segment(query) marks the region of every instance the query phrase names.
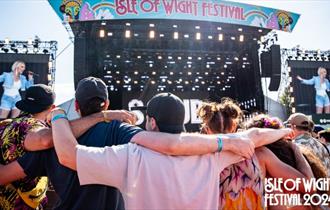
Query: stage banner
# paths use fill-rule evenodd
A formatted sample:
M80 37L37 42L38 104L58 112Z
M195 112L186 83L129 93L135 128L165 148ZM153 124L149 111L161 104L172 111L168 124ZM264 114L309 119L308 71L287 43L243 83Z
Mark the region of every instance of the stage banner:
M281 10L246 4L234 2L218 0L48 0L51 5L61 20L70 22L79 21L103 20L118 19L168 19L189 20L208 21L259 27L269 29L273 29L290 32L293 30L300 16L299 14Z

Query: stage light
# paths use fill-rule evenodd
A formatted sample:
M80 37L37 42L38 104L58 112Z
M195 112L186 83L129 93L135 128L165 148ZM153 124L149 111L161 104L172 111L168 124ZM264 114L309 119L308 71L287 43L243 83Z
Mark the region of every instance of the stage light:
M192 87L192 91L195 91L196 90L195 87Z
M244 35L240 35L239 37L239 41L242 42L244 41Z
M130 30L126 30L125 33L125 38L130 38L131 36L131 31Z
M137 59L141 59L141 56L139 55L138 54Z
M138 37L139 35L140 34L134 33L134 37Z
M155 37L155 31L151 30L149 33L149 37L150 39L154 39Z
M189 34L185 34L184 37L185 38L189 38Z
M150 25L149 23L149 27L155 27L155 25L151 23Z
M243 64L242 67L243 68L247 67Z
M122 82L119 80L117 80L116 83L119 84Z
M167 80L168 84L172 84L172 81L168 80L168 82Z
M198 57L198 60L202 60L202 58L200 57Z
M189 83L189 81L185 81L185 84L188 85Z
M188 68L191 68L191 65L189 63Z
M219 81L217 81L217 84L221 84L221 82Z
M130 26L132 25L128 22L124 25L129 26Z
M213 39L213 36L208 36L208 39Z
M237 61L240 59L238 57L234 57L234 60Z
M221 27L217 27L218 32L219 31L223 29Z
M156 72L154 71L153 70L152 75L156 75Z
M162 56L158 56L159 61L161 58L162 60Z
M178 26L177 25L173 25L173 28L177 28Z
M121 73L119 71L115 71L117 72L115 73L119 75Z
M164 34L160 34L160 37L164 37Z
M218 36L218 40L221 41L223 41L223 34L219 34Z
M244 30L242 28L238 28L238 31L242 32Z
M149 67L152 68L153 66L152 62L151 64L150 62Z
M253 41L257 41L257 38L253 38Z
M172 56L168 56L168 59L171 60L172 58Z
M245 61L248 59L245 57L243 57L242 60Z
M181 60L183 58L180 56L179 55L178 60Z
M200 26L195 26L195 29L200 29Z
M109 36L113 36L113 33L112 32L108 32L107 35Z
M262 29L258 29L258 32L261 33L262 33Z
M171 72L170 71L170 75L173 75L175 73Z
M99 32L99 36L100 38L104 38L105 36L105 30L101 29Z
M217 60L220 61L222 59L219 57L217 57Z
M207 63L206 68L210 68L210 65L208 64ZM209 74L207 73L209 72L205 72L205 75Z
M224 68L227 68L227 65L225 63Z
M174 32L173 37L174 39L178 39L179 37L179 33L178 32Z
M134 84L138 84L138 80L137 82L135 79Z
M199 79L197 78L196 77L195 82L199 82Z
M120 55L116 55L116 58L120 59L122 57Z
M233 35L231 38L231 40L235 40L236 39Z
M151 82L151 84L155 85L153 84L157 83L153 80Z
M192 71L191 73L190 71L186 74L191 75L192 75Z
M205 82L206 81L201 81L201 85L202 83L204 86Z

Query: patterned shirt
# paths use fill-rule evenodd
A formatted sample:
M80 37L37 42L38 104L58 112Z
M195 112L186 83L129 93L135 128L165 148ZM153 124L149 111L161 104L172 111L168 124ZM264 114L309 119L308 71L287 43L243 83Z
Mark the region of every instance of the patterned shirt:
M313 138L310 134L306 133L295 138L295 143L299 145L299 144L302 145L309 147L313 152L321 161L326 168L327 170L327 176L330 177L330 158L329 154L326 149L324 145L317 140Z
M16 160L25 153L24 146L24 141L26 136L29 131L39 128L47 127L47 125L41 121L34 118L30 115L26 115L18 118L0 121L0 164L6 165ZM43 206L47 203L47 199L43 195L47 188L47 184L43 184L44 180L45 179L37 178L26 177L26 178L16 181L4 186L0 186L0 208L5 210L10 209L18 209L22 210L33 209L23 201L23 196L27 202L33 205L39 205ZM28 192L34 192L33 195L25 194ZM36 188L37 184L38 186L37 191ZM37 204L34 202L38 200Z
M232 165L226 168L222 171L220 175L219 196L219 210L260 210L264 209L263 194L263 181L261 175L261 170L259 166L259 163L255 155L254 155L252 159L248 159Z

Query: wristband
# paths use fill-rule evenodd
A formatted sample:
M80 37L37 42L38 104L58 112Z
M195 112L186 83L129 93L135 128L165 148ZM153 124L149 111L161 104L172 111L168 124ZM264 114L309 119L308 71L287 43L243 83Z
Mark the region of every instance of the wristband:
M217 148L217 152L221 152L223 147L223 141L220 135L218 136L217 137L217 141L218 147Z
M53 123L59 119L64 119L68 120L67 116L63 113L64 114L58 114L54 116L51 120L51 123Z
M109 121L106 117L106 111L102 111L103 115L104 122L108 122L107 123L111 122L111 118Z

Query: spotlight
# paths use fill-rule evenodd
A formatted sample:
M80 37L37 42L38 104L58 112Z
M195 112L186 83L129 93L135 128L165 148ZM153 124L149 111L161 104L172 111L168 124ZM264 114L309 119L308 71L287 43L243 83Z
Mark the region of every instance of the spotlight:
M113 36L113 33L112 32L108 32L107 35L109 36Z
M174 39L178 39L179 37L179 33L178 32L174 32L173 37Z
M213 39L213 36L208 36L208 39Z
M235 40L236 39L233 35L231 38L231 40Z
M200 26L195 26L195 29L200 29Z
M198 32L196 34L196 40L201 40L201 34L202 33Z
M185 34L184 37L185 38L189 38L189 34Z
M128 22L127 21L126 26L130 26L132 25Z
M155 37L155 31L151 30L149 33L149 37L150 39L154 39Z
M219 34L218 36L218 40L221 41L223 41L223 34Z
M244 30L242 28L238 28L238 31L242 32Z
M150 25L149 23L149 27L155 27L155 25L151 23Z
M99 36L100 38L104 38L105 36L105 30L101 29L99 32Z
M131 36L131 31L130 30L126 30L125 33L125 38L130 38Z
M242 42L244 41L244 35L240 35L239 37L239 41Z
M164 34L160 34L160 37L164 37Z

